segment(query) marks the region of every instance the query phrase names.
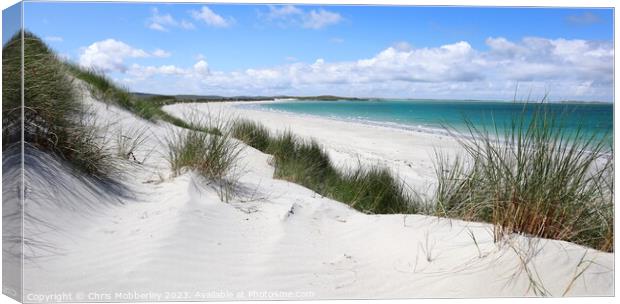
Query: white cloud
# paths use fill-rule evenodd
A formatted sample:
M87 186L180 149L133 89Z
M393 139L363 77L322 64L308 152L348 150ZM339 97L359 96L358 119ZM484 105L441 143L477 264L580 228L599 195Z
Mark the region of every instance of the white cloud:
M96 42L86 47L81 49L79 60L79 65L86 67L99 69L107 72L114 71L124 72L128 69L125 65L125 60L128 58L164 57L170 56L170 53L160 49L156 49L153 53L149 53L141 49L133 47L121 41L113 39L108 39Z
M413 49L412 45L405 41L400 41L393 44L393 48L394 48L399 51L409 51L413 50Z
M494 64L495 71L507 79L528 81L535 79L541 80L564 79L569 79L585 81L592 80L599 82L611 83L613 79L613 45L609 43L581 40L577 39L573 40L559 39L525 38L519 43L510 42L503 38L489 38L486 43L491 49L487 56Z
M201 60L194 64L193 68L195 72L201 75L207 75L209 74L209 70L208 65L206 61L201 59Z
M207 76L210 74L208 64L204 59L200 59L190 68L181 68L174 65L148 66L144 66L136 64L133 64L124 72L130 77L125 79L125 81L134 83L141 80L150 80L150 78L157 76L182 76L188 79L195 79Z
M171 53L161 49L156 49L152 54L152 56L162 58L170 57L171 55Z
M290 17L290 16L303 14L302 10L292 5L277 6L271 5L270 4L268 13L266 14L266 18L271 19L278 19Z
M194 25L190 22L185 20L178 21L173 17L169 14L163 14L159 12L158 8L153 8L151 11L151 16L148 18L147 23L148 28L159 31L167 32L172 27L186 29L195 29Z
M160 75L169 76L180 76L184 75L188 72L181 68L177 67L173 65L151 66L142 66L137 64L133 64L124 72L130 77L126 79L131 81L129 82L137 82L147 80L154 76Z
M194 24L190 22L185 20L181 20L181 22L179 24L180 27L184 29L195 29L195 28Z
M304 10L292 5L270 5L268 12L259 14L267 21L273 23L281 27L297 26L310 29L319 29L340 23L344 18L338 13L322 9L307 11Z
M310 11L304 18L303 27L307 28L316 29L320 29L330 25L333 25L338 23L343 19L341 15L337 13L324 10L324 9L317 10L319 11L314 10Z
M611 42L599 42L580 40L529 38L513 41L498 37L486 39L488 50L476 50L468 42L462 41L431 48L417 48L405 43L397 43L370 57L349 61L333 62L320 58L310 63L296 61L269 68L249 68L241 71L227 72L213 70L203 58L199 58L194 65L187 68L155 67L136 68L144 81L131 82L131 87L142 91L153 87L158 93L184 93L238 95L272 95L281 94L304 95L327 94L358 96L438 98L512 98L517 83L522 90L532 90L534 99L548 91L554 99L586 99L609 100L613 99L613 46ZM148 77L169 77L164 81Z
M147 26L151 29L161 31L168 31L165 27L158 23L151 23Z
M587 25L594 24L602 22L602 19L597 15L591 12L585 12L581 14L571 15L570 15L565 19L570 23L576 25Z
M63 40L63 38L59 36L47 36L43 39L49 42L62 42Z
M210 26L215 27L228 27L233 24L233 19L227 19L217 14L209 8L207 6L203 6L199 11L192 11L191 14L194 19L201 21Z

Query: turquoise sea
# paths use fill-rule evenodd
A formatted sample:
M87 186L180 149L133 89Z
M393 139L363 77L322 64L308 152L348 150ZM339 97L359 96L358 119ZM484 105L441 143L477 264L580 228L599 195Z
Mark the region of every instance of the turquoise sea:
M510 122L512 118L523 112L530 116L540 107L546 107L550 111L561 114L563 118L563 130L568 133L575 132L581 125L582 131L599 135L609 134L611 143L613 128L613 104L595 103L528 103L481 101L435 100L348 100L329 101L308 100L295 100L257 105L260 109L281 111L347 120L353 120L371 124L377 124L428 132L438 133L445 132L445 126L461 131L465 131L465 118L471 121L478 127L485 127L492 131L494 124L501 128Z

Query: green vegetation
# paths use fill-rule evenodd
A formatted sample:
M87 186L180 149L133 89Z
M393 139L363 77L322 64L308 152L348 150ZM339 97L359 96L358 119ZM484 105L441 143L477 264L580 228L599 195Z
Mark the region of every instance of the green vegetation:
M21 121L22 107L21 70L22 60L21 54L22 50L20 31L3 46L2 60L3 62L2 75L2 116L3 152L16 146L16 144L21 143Z
M300 184L318 193L347 204L363 212L380 214L403 213L428 213L450 218L493 223L496 242L511 233L521 233L534 236L568 241L605 251L613 251L613 160L608 138L600 135L589 135L579 130L571 135L563 132L564 120L543 108L531 118L527 118L524 114L514 118L507 128L479 129L468 120L469 137L457 137L467 153L466 157L449 158L440 154L436 155L438 184L434 198L428 204L435 206L432 210L422 210L421 204L405 191L403 183L397 180L388 169L377 166L342 172L335 168L325 151L314 141L304 141L287 132L272 136L264 126L250 120L237 120L233 127L233 135L249 145L273 156L275 177Z
M330 188L339 176L333 166L326 152L314 140L308 141L300 140L289 132L284 132L273 139L266 152L273 155L275 171L275 177L303 185L323 195L331 197L335 189Z
M161 106L171 103L169 99L156 96L149 98L137 98L125 89L116 85L100 71L82 68L74 64L62 61L45 44L42 40L29 32L24 32L24 108L21 102L21 33L16 34L3 48L3 150L21 142L21 111L24 110L24 141L32 147L53 152L72 163L75 167L92 176L105 177L115 170L114 157L131 158L134 152L145 140L145 130L138 130L130 134L119 133L116 139L117 149L116 154L106 147L109 139L101 135L91 114L80 100L72 76L83 81L88 87L94 97L127 110L144 119L154 122L159 119L180 127L199 133L222 134L222 141L229 138L216 127L208 127L186 122L163 111ZM218 142L211 140L212 144Z
M240 120L233 124L232 131L232 135L236 138L243 141L248 145L258 150L262 151L266 151L269 146L270 142L270 134L267 128L252 121L246 120Z
M514 118L508 125L481 129L468 120L468 137L456 136L466 152L466 156L451 158L438 154L436 164L438 183L434 198L427 204L435 207L431 211L421 209L422 205L388 169L377 165L342 171L334 165L325 151L316 141L299 139L289 131L273 135L263 126L250 120L238 120L230 126L193 119L187 122L164 112L163 105L189 101L172 96L151 95L139 97L116 85L101 72L86 69L61 61L37 36L24 32L24 107L21 102L22 42L21 35L15 35L3 47L3 151L21 144L21 124L23 110L24 141L27 146L56 154L90 176L106 178L118 170L115 164L118 156L129 159L143 142L146 130L119 131L116 153L109 150L107 140L77 95L72 76L85 82L95 97L127 110L144 119L154 122L162 120L182 128L166 138L169 165L176 176L186 170L194 170L208 180L218 184L221 200L228 200L235 186L234 170L242 149L234 137L263 152L273 155L274 177L297 183L327 197L345 203L362 212L378 214L413 213L431 213L439 216L493 223L496 242L509 234L517 233L572 242L605 251L613 251L614 227L613 182L613 151L606 136L588 134L580 129L570 134L564 132L565 120L542 107L531 118L524 114Z
M393 176L390 169L376 165L367 169L363 168L346 173L342 176L340 182L336 184L336 189L334 197L338 200L348 202L353 207L359 210L380 214L407 213L422 213L422 208L411 194L407 193L404 183Z
M468 161L457 159L451 161L439 155L437 164L438 186L435 198L438 216L493 223L495 227L495 239L499 240L509 233L521 233L546 238L564 240L606 251L613 251L613 159L607 137L598 135L589 135L580 130L570 135L563 132L564 121L561 115L553 114L543 107L530 120L523 114L514 118L507 128L480 129L468 121L469 138L457 137L467 153Z
M14 134L20 130L21 112L23 108L24 142L29 147L53 152L71 163L76 168L92 176L106 177L115 171L113 157L105 147L105 140L99 137L95 124L84 105L78 99L72 81L67 75L67 68L39 38L28 32L23 33L24 54L24 107L21 103L21 47L22 41L21 33L15 34L3 47L3 116L3 132L6 137L3 143L3 149L21 141L21 135Z
M73 76L83 81L88 85L92 95L97 98L106 102L115 104L147 120L153 121L163 112L156 105L140 100L135 100L128 90L117 86L102 72L92 69L84 69L72 63L66 63L66 65Z
M244 120L237 120L233 126L233 135L247 144L268 154L272 154L275 170L275 177L300 184L322 195L347 204L363 212L379 214L408 213L414 213L418 211L418 206L407 192L403 183L393 176L389 169L376 166L365 168L361 167L349 172L341 172L331 162L328 155L316 141L302 141L289 132L285 132L272 137L264 126L252 121Z
M162 120L183 128L218 134L221 130L213 129L206 130L187 123L183 120L167 113L161 107L165 105L175 103L175 99L164 96L154 95L149 98L137 98L126 89L118 86L102 72L92 69L86 69L72 63L65 63L72 75L88 84L91 92L96 98L118 106L144 119L154 122L158 120Z
M240 143L232 138L226 127L220 124L217 129L225 131L218 135L194 130L177 130L172 132L165 140L168 147L168 152L167 159L175 176L182 173L184 169L194 170L209 181L213 181L218 185L220 192L220 197L222 201L227 201L233 192L236 181L235 172L233 172L235 168L242 149ZM193 125L203 125L199 123L193 122Z

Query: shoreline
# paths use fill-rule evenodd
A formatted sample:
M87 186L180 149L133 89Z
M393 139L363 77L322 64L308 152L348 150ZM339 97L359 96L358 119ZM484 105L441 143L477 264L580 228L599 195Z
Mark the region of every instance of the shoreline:
M408 131L447 136L455 135L443 129L419 125L413 125L401 123L385 121L380 121L360 119L332 116L323 116L312 114L291 112L283 110L268 109L260 107L261 104L283 103L285 102L296 101L296 100L286 100L260 101L246 102L238 102L232 106L236 108L277 113L286 114L312 118L349 122L372 126ZM460 134L458 135L467 136L464 134ZM297 100L298 101L304 101L302 100Z
M340 122L344 122L363 125L402 131L416 132L426 134L469 140L478 137L469 134L466 128L462 130L457 127L444 128L403 123L388 121L378 121L366 119L361 119L333 116L323 116L315 114L304 113L260 107L260 105L265 104L284 103L294 101L305 101L296 99L277 99L269 101L240 101L230 102L234 108L273 113L284 115L297 116L301 118L316 119L320 120L322 119ZM603 153L604 156L613 156L613 152ZM495 137L491 127L489 135ZM499 138L500 142L505 143L505 139ZM503 131L498 131L497 135L501 136Z
M326 151L335 165L344 170L367 165L380 164L386 166L409 187L419 194L427 196L431 195L434 190L436 182L434 163L436 153L440 152L449 155L460 154L464 152L454 137L448 134L440 134L393 127L325 117L320 117L315 115L266 110L255 107L244 107L239 105L271 103L279 101L259 102L202 103L167 105L164 109L171 114L180 117L186 117L193 111L208 112L227 119L244 118L260 122L273 132L277 133L289 130L294 134L306 140L315 139Z
M262 108L258 105L291 101L287 100L255 101L240 101L228 102L174 104L163 107L166 111L178 117L187 117L191 111L209 112L228 119L245 118L259 122L275 133L289 130L294 134L304 139L314 139L323 147L336 167L342 170L351 170L359 167L379 164L388 168L416 195L428 198L432 197L437 185L436 162L438 153L449 158L466 155L466 151L458 141L472 139L470 135L448 131L430 132L413 128L402 127L402 124L386 124L350 119L346 119ZM604 155L613 157L613 152Z

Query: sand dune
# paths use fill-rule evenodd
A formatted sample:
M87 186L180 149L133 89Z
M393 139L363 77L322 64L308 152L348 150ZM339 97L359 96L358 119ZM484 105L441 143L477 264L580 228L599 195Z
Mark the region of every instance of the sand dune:
M515 236L503 242L494 244L491 225L416 215L366 215L338 202L323 197L301 186L274 178L268 156L248 146L243 150L239 196L229 203L220 202L215 188L190 171L173 178L163 156L166 150L161 139L175 127L163 123L151 124L113 106L107 106L84 91L86 101L109 135L120 129L147 127L149 136L144 148L136 156L141 159L148 155L144 164L122 163L126 172L118 184L99 183L77 175L60 160L37 151L28 151L26 181L31 189L27 197L26 210L33 217L26 220L26 231L32 231L32 238L44 246L33 246L25 263L24 278L26 297L73 291L74 300L158 300L386 298L526 296L539 295L613 295L613 255L565 242ZM219 112L228 117L236 115L259 120L273 130L291 128L294 133L304 137L316 137L328 150L332 158L343 166L380 161L392 166L410 185L429 188L433 170L430 156L437 145L456 150L454 141L445 137L328 120L232 108L232 104L208 104L211 113ZM178 104L165 109L178 116L193 108L206 113L207 105ZM576 277L586 265L585 273Z

